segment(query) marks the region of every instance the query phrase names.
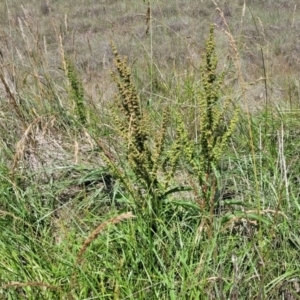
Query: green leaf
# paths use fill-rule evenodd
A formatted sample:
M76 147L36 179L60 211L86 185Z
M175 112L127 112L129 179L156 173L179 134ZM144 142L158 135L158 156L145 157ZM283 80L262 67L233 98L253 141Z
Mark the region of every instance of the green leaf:
M179 186L174 188L173 188L164 193L163 197L164 196L165 197L169 195L170 194L172 194L178 192L187 191L191 191L192 189L191 187L183 186Z
M267 218L257 213L252 213L254 212L248 213L240 211L236 211L233 213L229 213L224 216L222 220L223 225L225 223L226 223L235 218L242 218L250 220L253 220L265 223L266 225L270 225L271 223L271 221Z
M199 205L194 202L189 201L185 200L166 200L164 201L168 204L172 204L178 206L180 206L186 208L192 208L199 211L200 210Z

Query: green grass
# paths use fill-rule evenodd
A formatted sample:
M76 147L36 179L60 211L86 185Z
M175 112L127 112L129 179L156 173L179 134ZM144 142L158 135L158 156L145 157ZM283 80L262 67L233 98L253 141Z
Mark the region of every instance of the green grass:
M65 1L49 1L49 7L36 1L24 1L23 9L17 0L0 3L1 28L0 118L0 299L293 299L300 299L299 165L299 69L297 61L298 21L300 15L298 7L286 0L272 1L238 1L226 5L225 1L217 2L226 19L220 16L213 2L185 1L150 1L150 24L148 20L148 4L143 1L85 1L75 0L71 6ZM207 61L201 59L208 49L205 42L209 36L210 23L215 23L216 56L219 61L215 71L217 82L209 81ZM119 71L109 44L115 42L119 54L129 58ZM221 138L230 131L222 147L211 140ZM126 76L127 65L131 72L130 82ZM218 152L217 159L211 154L213 150ZM230 128L234 119L236 129ZM115 73L115 81L111 76L112 69Z

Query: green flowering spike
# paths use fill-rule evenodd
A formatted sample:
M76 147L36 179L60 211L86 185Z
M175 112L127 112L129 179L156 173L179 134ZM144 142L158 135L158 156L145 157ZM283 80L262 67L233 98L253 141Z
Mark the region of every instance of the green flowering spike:
M75 107L76 116L77 116L79 122L83 125L85 124L87 120L86 115L86 109L84 95L84 91L82 83L78 77L74 65L68 60L66 60L67 75L69 83L70 83L70 96L73 101L74 101Z

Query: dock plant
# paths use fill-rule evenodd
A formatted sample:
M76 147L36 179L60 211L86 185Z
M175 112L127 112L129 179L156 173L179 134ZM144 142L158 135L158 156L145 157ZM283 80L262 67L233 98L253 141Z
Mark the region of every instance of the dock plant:
M172 130L176 132L176 137L172 142L168 142L167 130L170 125L171 118L169 109L164 109L161 123L157 129L153 131L147 109L143 107L140 98L133 82L130 69L127 64L126 58L122 58L119 54L116 46L112 43L115 69L112 73L112 77L117 84L118 92L114 100L114 107L118 107L119 112L113 109L113 117L125 150L125 168L121 169L113 162L106 157L104 158L115 175L122 183L133 198L137 208L143 213L148 206L151 221L155 221L161 211L163 202L170 194L187 189L193 189L196 196L196 200L200 210L212 213L214 209L218 182L217 175L220 170L220 161L226 149L229 139L233 132L238 119L238 109L232 110L231 99L225 96L225 100L221 103L224 97L221 92L224 81L224 73L218 74L217 65L218 61L215 51L214 31L212 26L206 44L206 53L203 58L200 70L201 81L197 91L197 118L199 130L198 135L190 135L179 110L175 112L176 125ZM193 183L189 186L170 186L176 182L175 174L177 170L185 166L189 168ZM156 230L156 224L152 229Z

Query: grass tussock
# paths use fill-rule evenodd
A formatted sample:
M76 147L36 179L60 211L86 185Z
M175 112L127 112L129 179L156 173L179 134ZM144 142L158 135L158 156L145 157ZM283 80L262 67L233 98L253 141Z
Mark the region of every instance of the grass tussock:
M199 6L198 1L150 2L91 1L87 4L76 0L71 8L65 1L49 1L39 6L13 1L0 4L1 23L0 80L0 299L300 299L299 183L299 69L296 63L298 7L284 0L263 2L248 1L212 1Z

